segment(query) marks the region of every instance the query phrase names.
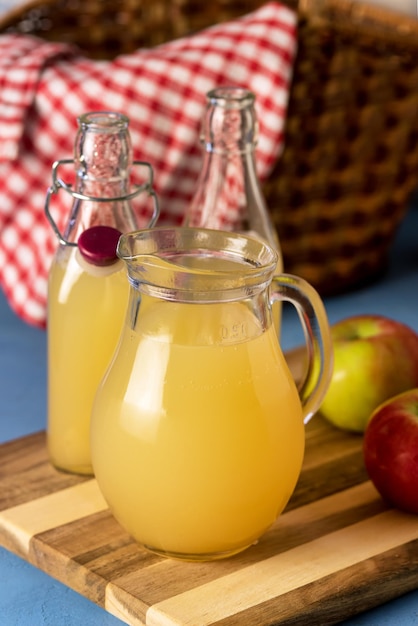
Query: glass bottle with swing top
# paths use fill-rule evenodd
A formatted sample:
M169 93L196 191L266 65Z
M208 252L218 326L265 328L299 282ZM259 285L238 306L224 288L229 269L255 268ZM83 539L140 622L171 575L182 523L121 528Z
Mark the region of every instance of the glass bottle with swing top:
M93 473L90 455L90 415L95 392L116 347L126 311L129 287L123 262L116 256L116 248L120 234L132 231L139 227L137 214L132 201L140 196L152 212L147 225L153 227L158 217L158 203L152 187L152 170L149 164L132 160L132 150L127 116L114 112L90 112L79 117L74 154L75 182L74 189L58 177L58 169L73 161L57 161L53 166L53 181L46 198L45 212L59 240L59 244L50 268L48 288L47 342L48 346L48 404L47 441L50 460L55 467L66 472L89 475ZM72 195L72 206L65 230L61 233L50 211L50 200L60 189ZM147 180L138 186L131 183L131 169L133 165L141 166L147 173Z

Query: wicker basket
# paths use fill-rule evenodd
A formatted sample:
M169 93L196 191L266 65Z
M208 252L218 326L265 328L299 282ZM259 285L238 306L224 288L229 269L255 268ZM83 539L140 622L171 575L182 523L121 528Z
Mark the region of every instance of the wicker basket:
M299 48L295 66L286 126L285 149L265 187L267 203L281 240L286 270L303 276L324 295L335 294L361 285L376 278L386 269L389 251L398 226L406 212L411 194L418 184L418 20L347 0L301 0L298 7L299 25ZM206 4L198 0L33 0L6 15L0 23L0 32L16 30L53 40L76 43L91 58L108 58L144 46L149 47L251 11L263 4L262 0L214 0ZM287 4L294 9L297 3L288 0Z

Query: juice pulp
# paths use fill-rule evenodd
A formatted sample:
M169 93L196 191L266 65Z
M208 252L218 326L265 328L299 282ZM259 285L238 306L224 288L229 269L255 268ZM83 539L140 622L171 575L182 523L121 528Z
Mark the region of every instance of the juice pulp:
M88 265L81 259L76 248L65 248L52 265L49 278L48 299L48 416L47 437L50 460L58 468L79 474L92 474L90 447L90 418L94 396L115 349L122 328L128 300L129 288L125 267L122 260L110 268L97 268L91 266L91 273L85 269Z
M126 326L116 355L97 393L92 418L92 461L98 483L115 517L140 544L160 554L198 560L217 558L243 550L267 530L284 508L295 487L300 472L304 449L304 431L301 405L296 388L279 347L274 326L262 334L258 321L243 303L189 304L155 301L144 295L135 331Z

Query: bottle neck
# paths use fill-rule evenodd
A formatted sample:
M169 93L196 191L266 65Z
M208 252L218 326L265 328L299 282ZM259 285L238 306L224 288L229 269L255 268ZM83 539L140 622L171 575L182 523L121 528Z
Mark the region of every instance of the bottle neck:
M123 201L109 201L81 200L76 198L72 205L68 222L64 234L65 239L70 242L77 242L79 237L86 229L97 226L106 226L115 228L122 232L127 232L138 229L138 222L130 204L127 200ZM87 194L85 186L82 193Z
M118 198L125 196L129 194L130 180L128 176L114 176L110 179L96 178L90 174L86 174L83 172L78 172L75 185L76 191L86 196L93 198L105 199Z
M255 157L258 128L254 105L254 95L243 88L218 88L208 94L208 103L203 123L201 138L204 149L204 158L195 193L184 217L183 225L187 226L226 230L255 235L269 243L279 252L279 244L276 232L269 216L257 174Z
M233 152L210 150L205 153L197 191L192 201L189 212L189 226L199 226L203 225L208 228L231 230L247 230L245 223L247 219L246 215L254 205L263 203L255 168L253 151L242 152L237 150Z
M119 200L129 195L130 185L130 173L132 165L132 150L128 127L128 119L124 115L110 112L86 113L79 118L79 127L74 146L75 192L90 199L74 198L65 235L68 241L77 242L79 235L88 228L100 225L116 228L122 232L135 230L138 226L135 214L129 200Z

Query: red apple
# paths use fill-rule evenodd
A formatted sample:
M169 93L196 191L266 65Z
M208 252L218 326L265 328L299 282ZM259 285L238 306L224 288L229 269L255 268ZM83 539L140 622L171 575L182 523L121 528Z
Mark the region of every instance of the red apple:
M406 512L418 514L418 387L400 394L390 399L377 408L373 413L364 433L363 447L365 466L371 480L384 500L391 505Z
M379 315L364 314L346 318L332 325L331 330L334 352L334 369L330 385L320 409L321 414L336 426L350 431L363 433L373 411L386 400L404 391L418 386L418 335L413 329L398 321Z

